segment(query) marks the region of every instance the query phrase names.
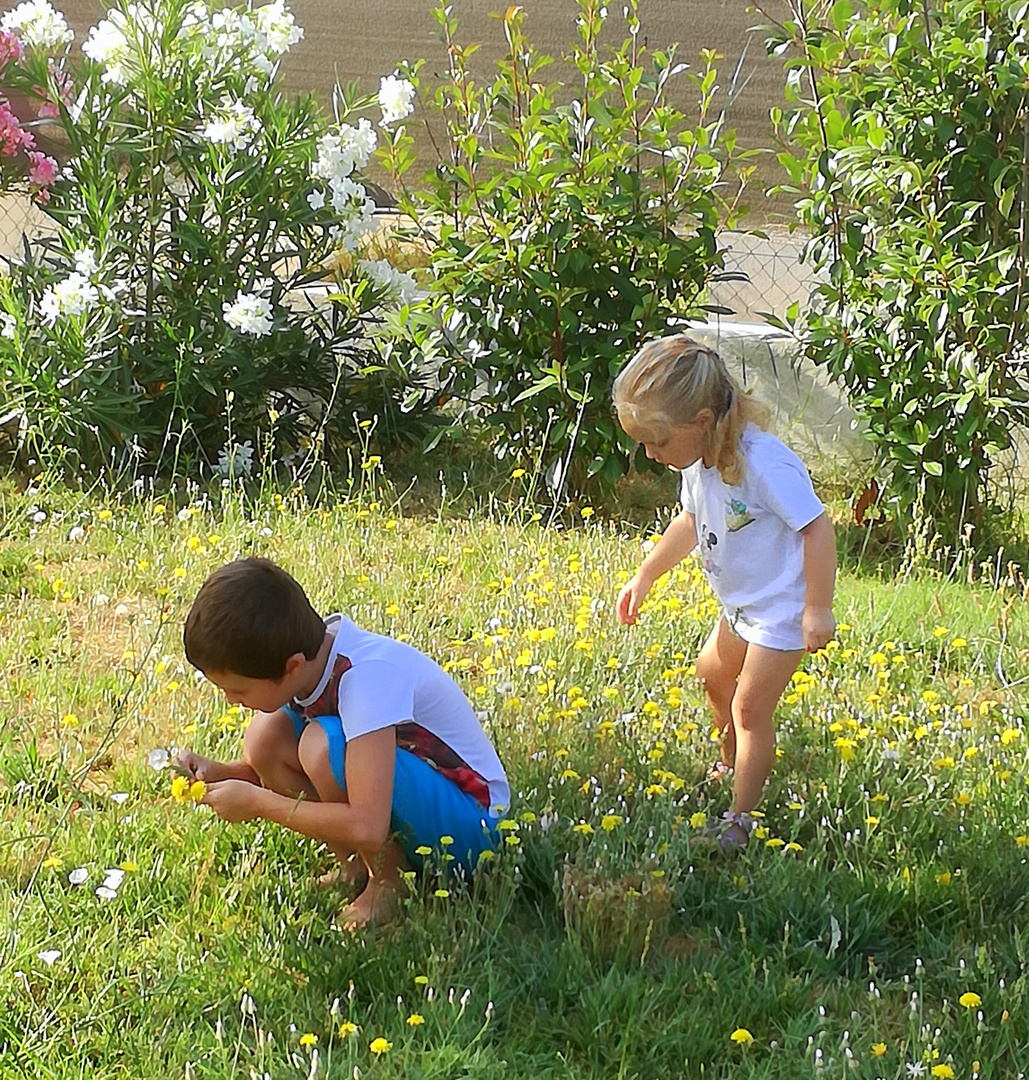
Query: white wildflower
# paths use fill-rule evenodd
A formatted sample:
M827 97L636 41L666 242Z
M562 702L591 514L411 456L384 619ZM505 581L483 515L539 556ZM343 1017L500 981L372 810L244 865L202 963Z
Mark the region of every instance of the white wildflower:
M325 195L323 191L319 189L314 189L307 195L307 201L312 211L317 211L323 208L325 204Z
M70 871L68 878L70 885L77 886L84 884L87 880L89 875L87 867L79 867Z
M223 316L226 323L241 333L263 336L269 335L272 331L273 321L271 305L268 300L255 294L240 290L233 302L224 302L223 307Z
M252 472L254 452L251 441L248 440L241 445L237 444L222 448L219 452L219 459L215 470L218 475L228 479L244 476L249 476Z
M83 314L98 302L99 294L97 290L82 273L74 272L65 280L47 288L41 300L40 310L44 320L53 325L60 317Z
M16 335L17 323L16 317L8 313L0 312L0 336L9 339L14 339Z
M147 758L148 766L155 771L163 770L169 766L171 756L168 750L162 747L158 747L150 751Z
M63 15L57 11L45 0L27 0L4 15L0 23L0 29L17 34L21 41L29 45L49 49L73 41L74 35Z
M68 536L68 540L71 542L80 542L84 539L86 534L84 528L81 526L75 526L70 529Z
M414 298L416 285L414 277L409 273L398 271L385 259L377 260L360 260L359 267L362 273L372 281L381 294L383 303L392 306L403 306L411 303Z
M395 75L381 77L378 99L382 115L381 126L387 126L408 116L414 109L415 88L412 83Z
M97 897L104 900L111 900L115 899L117 895L117 891L105 885L101 885L94 891Z
M39 959L49 966L53 965L57 959L61 956L60 950L54 949L39 952L37 955Z

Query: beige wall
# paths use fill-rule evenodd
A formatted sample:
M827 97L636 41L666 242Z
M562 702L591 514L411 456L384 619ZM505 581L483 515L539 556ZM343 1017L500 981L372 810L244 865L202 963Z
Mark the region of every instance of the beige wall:
M315 89L326 105L336 72L343 83L358 78L366 90L376 89L378 76L391 72L398 60L427 59L427 71L443 72L446 59L432 14L433 0L287 0L306 36L284 59L283 79L287 90ZM742 146L764 149L770 145L769 107L784 100L782 62L765 56L760 36L747 30L762 19L747 11L753 0L639 0L643 31L652 48L678 42L682 60L699 64L699 50L710 47L725 57L719 65L721 87L727 88L740 57L746 52L742 78L749 80L739 92L728 122L738 130ZM490 14L507 8L506 0L451 0L462 43L480 43L483 47L473 60L486 77L505 48L501 22ZM526 13L525 29L531 41L548 54L559 58L575 41L575 0L521 0ZM759 175L745 200L753 211L747 223L753 226L786 221L792 216L789 199L766 199L763 189L782 179L773 155L767 155L759 164ZM55 0L74 26L80 43L89 27L102 15L103 5L93 0ZM622 0L610 0L610 39L620 41L623 35ZM678 80L681 105L687 112L695 95L685 79ZM770 0L770 10L781 10L785 0Z

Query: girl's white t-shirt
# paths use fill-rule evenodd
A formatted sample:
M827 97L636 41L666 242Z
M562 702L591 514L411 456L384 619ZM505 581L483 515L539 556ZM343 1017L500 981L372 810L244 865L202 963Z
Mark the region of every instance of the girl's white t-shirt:
M798 457L773 435L749 424L740 439L745 468L739 485L725 485L717 468L705 468L701 460L682 471L682 507L695 517L699 555L708 580L723 607L726 620L744 641L777 650L803 649L802 619L806 592L803 558L803 539L799 531L822 514L825 508L814 493L809 475Z
M309 698L294 700L300 708L313 704L322 695L333 673L337 656L346 656L351 666L338 681L338 714L347 740L390 726L413 722L438 738L488 783L491 814L500 815L510 806L510 790L502 764L468 700L458 685L435 661L408 644L361 629L345 616L334 614L326 617L326 629L336 636L322 677Z

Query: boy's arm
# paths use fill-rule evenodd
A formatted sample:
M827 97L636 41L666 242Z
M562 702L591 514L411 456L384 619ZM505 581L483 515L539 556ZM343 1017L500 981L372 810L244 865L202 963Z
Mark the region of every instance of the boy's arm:
M832 609L837 561L833 525L825 512L800 530L804 543L805 606L802 623L805 647L810 652L814 652L828 643L836 630Z
M230 780L209 785L203 801L226 821L243 821L258 818L274 822L333 847L362 852L374 852L380 849L389 837L396 749L395 729L391 726L348 740L346 751L347 802L320 802L294 799L238 781Z
M639 609L655 580L679 563L696 547L697 539L694 515L684 509L670 523L659 540L641 564L635 575L621 590L616 605L617 617L622 624L635 624Z

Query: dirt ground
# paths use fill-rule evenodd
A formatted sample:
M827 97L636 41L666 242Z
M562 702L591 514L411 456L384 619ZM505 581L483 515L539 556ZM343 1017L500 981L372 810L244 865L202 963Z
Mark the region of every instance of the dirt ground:
M287 90L314 89L327 105L335 77L345 83L359 78L363 88L375 90L379 76L392 72L398 61L426 58L428 70L443 72L446 59L432 14L433 0L289 0L289 5L306 36L283 61L283 77ZM726 91L742 56L743 63L728 121L739 133L741 147L766 148L771 145L770 106L784 103L782 61L765 55L761 35L748 30L765 19L748 11L753 0L639 0L643 32L651 48L665 48L677 42L682 60L698 65L700 49L713 49L725 58L719 64L719 85ZM472 61L487 79L505 46L501 22L492 14L506 9L505 0L450 0L459 24L458 38L463 44L480 43L482 48ZM544 53L558 58L569 51L575 39L575 5L573 0L520 0L527 14L525 28L530 40ZM751 209L749 227L789 220L792 216L789 199L765 197L764 190L783 178L772 154L759 163L759 173L746 200ZM75 29L78 44L104 12L98 0L54 0ZM611 0L609 25L612 44L625 36L621 0ZM696 92L682 77L678 80L678 103L689 115ZM767 10L780 18L785 10L784 0L768 0ZM554 69L554 78L574 80L574 72Z

